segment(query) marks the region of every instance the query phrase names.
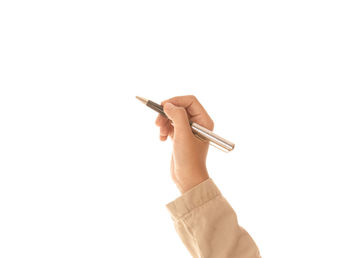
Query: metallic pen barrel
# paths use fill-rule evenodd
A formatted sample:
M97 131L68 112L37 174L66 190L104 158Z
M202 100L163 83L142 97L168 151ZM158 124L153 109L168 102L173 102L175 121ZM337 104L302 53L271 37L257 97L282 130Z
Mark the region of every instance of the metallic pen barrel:
M210 144L211 145L217 148L226 152L230 151L234 148L235 144L221 137L204 127L192 121L191 126L192 130L194 133L199 135L199 138L201 138L204 140L208 140Z

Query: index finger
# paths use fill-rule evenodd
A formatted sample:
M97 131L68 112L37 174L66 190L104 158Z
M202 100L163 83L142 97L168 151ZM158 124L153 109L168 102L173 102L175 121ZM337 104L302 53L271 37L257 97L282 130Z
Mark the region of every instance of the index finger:
M161 102L161 105L163 105L168 102L169 102L177 106L179 106L185 108L189 116L190 120L199 124L209 129L209 130L213 130L214 126L214 122L213 121L207 112L198 100L194 95L185 95L183 96L178 96L165 100Z

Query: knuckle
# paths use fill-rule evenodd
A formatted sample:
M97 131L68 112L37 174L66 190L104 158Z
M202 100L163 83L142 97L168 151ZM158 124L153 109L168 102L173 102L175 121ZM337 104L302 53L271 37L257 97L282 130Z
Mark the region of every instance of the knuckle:
M158 125L160 125L160 119L159 115L158 115L155 120L155 124Z
M195 101L198 101L197 97L194 95L189 95L190 98Z
M196 96L194 95L190 95L191 102L196 104L196 105L200 104L198 105L201 106L200 102Z
M155 122L155 123L157 126L161 126L164 125L164 124L167 120L161 115L159 114L156 119Z

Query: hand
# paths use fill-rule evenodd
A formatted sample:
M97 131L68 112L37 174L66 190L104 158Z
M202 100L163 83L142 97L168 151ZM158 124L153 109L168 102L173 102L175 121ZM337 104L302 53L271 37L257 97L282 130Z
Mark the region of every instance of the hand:
M168 118L158 114L155 124L160 127L160 140L165 141L169 135L173 143L173 150L171 158L171 164L170 168L173 181L174 181L181 193L186 192L198 184L209 178L206 166L206 159L208 151L209 142L197 138L193 133L188 121L190 120L197 123L212 131L214 127L213 121L199 102L195 96L189 95L185 96L179 96L168 99L161 102L164 111L168 117Z

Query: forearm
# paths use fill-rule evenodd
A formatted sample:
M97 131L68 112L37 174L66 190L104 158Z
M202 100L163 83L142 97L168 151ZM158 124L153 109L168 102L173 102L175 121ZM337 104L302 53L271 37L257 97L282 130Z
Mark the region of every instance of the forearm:
M204 258L222 258L227 257L252 258L256 258L260 257L259 251L255 243L248 233L243 228L239 226L235 212L214 183L211 178L209 178L185 193L174 201L168 204L167 207L171 214L176 230L187 248L193 257Z

